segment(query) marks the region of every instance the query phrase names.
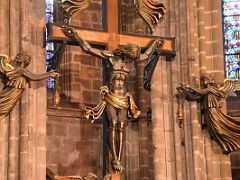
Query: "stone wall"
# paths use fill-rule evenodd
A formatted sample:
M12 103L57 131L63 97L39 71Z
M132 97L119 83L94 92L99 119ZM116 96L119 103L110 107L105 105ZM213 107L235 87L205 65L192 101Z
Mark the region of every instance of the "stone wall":
M232 174L232 178L233 180L237 180L240 179L240 149L239 151L231 153L231 160Z
M97 175L101 180L102 174L102 159L103 155L102 132L103 133L101 119L99 122L92 124L88 121L82 116L82 112L78 110L68 109L48 109L47 132L47 167L57 175L75 175L84 176L91 172Z
M238 117L239 119L240 113L239 109L240 105L240 99L239 92L235 92L237 93L237 97L233 97L229 96L227 99L227 111L228 115L236 117ZM236 180L240 178L240 150L232 153L231 154L230 158L231 160L232 174L233 180Z
M137 13L134 5L134 1L128 0L121 0L120 13L121 11L120 22L120 31L123 33L134 33L143 34L147 34L149 33L148 28L145 22L140 17Z
M61 91L62 97L66 99L70 102L79 104L79 106L94 105L100 100L99 88L103 85L102 70L102 60L95 58L92 56L88 55L81 50L80 47L68 46L66 50L61 68L61 71L63 75L61 79Z
M56 174L65 176L72 175L84 176L91 172L96 174L100 179L102 178L103 152L103 145L102 138L103 130L102 121L92 124L84 118L83 111L86 105L94 106L100 101L101 97L99 93L99 88L103 85L102 66L102 60L86 54L82 51L80 47L74 46L67 46L62 59L61 68L60 88L61 94L61 101L58 107L54 107L52 100L52 92L48 90L47 143L47 167ZM102 8L101 1L97 0L92 2L90 7L74 20L72 21L71 25L102 30L102 23L101 14ZM60 8L60 4L56 4L56 23L62 24L63 22L62 12Z
M99 88L103 85L102 78L102 61L84 53L81 51L80 47L72 47L68 46L64 55L63 62L61 66L61 73L62 73L60 89L61 89L61 101L58 107L54 107L52 100L52 92L48 91L47 141L47 167L56 174L65 176L70 175L75 175L84 176L91 172L96 174L100 179L102 176L102 165L103 151L102 136L103 132L102 127L102 121L92 124L84 118L83 112L82 110L88 105L93 106L97 104L100 100Z

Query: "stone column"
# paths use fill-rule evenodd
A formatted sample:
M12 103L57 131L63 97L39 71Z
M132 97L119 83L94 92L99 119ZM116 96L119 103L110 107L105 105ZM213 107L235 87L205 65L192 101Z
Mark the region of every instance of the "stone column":
M172 78L175 77L172 70L172 61L167 61L167 58L161 57L158 62L154 71L152 81L151 99L152 115L152 130L154 154L153 153L154 173L154 179L157 180L176 179L176 168L175 145L175 141L174 122L175 124L173 109L173 97L174 99L173 83L176 81ZM155 30L154 35L163 36L175 36L175 27L173 26L176 18L175 13L176 8L175 5L175 1L167 0L161 2L167 7L167 11L163 19L159 25ZM175 71L176 73L176 66Z
M1 162L0 168L1 180L9 180L13 179L26 180L42 180L46 178L46 172L45 174L46 164L45 136L46 132L46 92L45 81L37 83L31 83L26 88L21 98L8 117L0 121L1 136L0 137L0 156ZM31 0L17 0L13 1L9 0L0 0L1 10L0 8L1 19L0 23L1 35L0 34L1 43L0 48L1 54L6 54L11 58L15 57L21 50L27 51L33 58L30 65L29 70L39 74L45 72L45 50L43 47L45 20L45 1Z
M190 30L189 41L190 45L188 49L190 59L193 60L189 64L189 83L193 86L199 86L199 79L202 74L207 73L217 77L217 81L222 81L224 78L224 65L222 41L221 12L221 2L215 2L215 3L202 0L198 1L194 0L189 0L188 7L188 16L190 17L187 25ZM191 103L189 111L185 114L190 118L190 123L192 138L192 150L189 152L193 152L192 159L193 157L193 169L194 179L212 179L216 178L223 179L231 179L231 173L229 157L223 154L216 142L211 140L208 132L205 128L203 131L200 125L201 122L199 108L196 103Z
M7 180L7 168L6 164L8 164L8 136L9 132L8 128L9 124L9 118L5 118L0 121L0 175L1 173L0 179L3 180ZM0 41L1 41L0 46L1 53L5 54L9 54L9 18L10 18L8 9L9 5L9 1L6 1L2 0L1 2L0 0L0 19L1 17L0 26L0 32L1 30Z
M222 38L221 15L221 2L210 2L202 0L192 0L182 1L170 0L164 2L168 9L165 19L165 21L161 22L160 27L157 31L161 36L167 36L171 35L176 37L176 49L177 55L174 61L170 64L163 59L158 63L153 76L152 83L152 110L153 136L155 151L154 153L155 179L186 179L190 180L211 179L217 178L222 179L231 179L230 164L229 157L223 155L218 145L210 139L208 131L201 128L200 110L197 103L185 103L185 117L183 130L178 128L176 122L176 100L174 96L178 83L183 82L195 87L199 86L199 79L201 74L205 73L209 73L217 77L217 81L222 81L224 77L224 66L222 42ZM174 136L173 140L170 136Z
M152 139L148 139L148 133L149 125L147 121L147 115L148 107L150 106L149 101L150 96L150 92L146 91L143 87L143 79L144 63L142 63L137 65L136 69L137 73L137 101L138 107L141 112L141 117L139 120L139 130L138 134L139 138L139 156L140 174L140 178L146 180L150 178L149 170L149 166L151 162L149 162L149 148L151 140Z

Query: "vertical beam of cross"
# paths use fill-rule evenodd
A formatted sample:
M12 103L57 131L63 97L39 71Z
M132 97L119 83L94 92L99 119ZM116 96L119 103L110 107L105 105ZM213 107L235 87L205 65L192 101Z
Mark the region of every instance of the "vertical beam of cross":
M108 40L108 50L113 50L117 47L118 47L120 41L119 32L119 21L118 0L108 0L107 3L107 21L108 19L107 25L108 35L109 33Z
M108 50L111 51L117 48L119 44L120 40L119 31L118 33L119 27L119 23L118 4L118 0L108 0L107 3L107 24L108 42ZM103 169L105 172L107 170L107 162L108 162L112 161L111 160L109 156L110 155L108 150L107 139L107 129L108 127L107 122L107 118L106 113L105 111L103 118L103 137L105 137L105 140L103 140ZM118 177L114 177L114 180L120 180L120 175L116 176ZM111 167L110 164L108 166ZM109 167L108 170L109 171L110 171ZM105 173L102 174L105 175ZM105 169L106 167L106 170L104 170Z

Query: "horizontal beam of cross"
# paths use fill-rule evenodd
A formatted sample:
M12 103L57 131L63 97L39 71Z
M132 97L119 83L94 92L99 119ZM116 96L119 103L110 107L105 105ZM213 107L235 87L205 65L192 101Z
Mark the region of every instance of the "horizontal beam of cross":
M107 33L108 32L95 31L83 29L77 28L74 28L77 33L87 41L94 44L109 45L109 42L114 41L112 40L118 41L117 45L125 45L129 43L133 43L137 44L143 48L148 46L151 41L157 38L164 40L163 46L160 47L156 50L159 52L172 55L173 56L175 56L175 38L170 38L153 36L143 35L139 35L133 34L135 35L127 34ZM56 42L67 41L68 44L74 45L78 45L76 41L66 36L63 31L61 26L51 23L50 22L47 26L48 30L48 42Z

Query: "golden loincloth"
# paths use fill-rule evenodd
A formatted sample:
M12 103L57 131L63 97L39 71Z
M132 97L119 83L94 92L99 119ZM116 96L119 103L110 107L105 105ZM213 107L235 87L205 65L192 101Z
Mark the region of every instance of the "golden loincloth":
M137 118L140 114L131 94L128 93L124 96L115 95L114 93L109 90L107 86L102 86L100 89L100 93L103 97L101 101L94 107L86 107L85 110L85 117L93 122L101 116L105 108L107 103L109 103L109 104L117 109L128 109L128 113L130 117Z

